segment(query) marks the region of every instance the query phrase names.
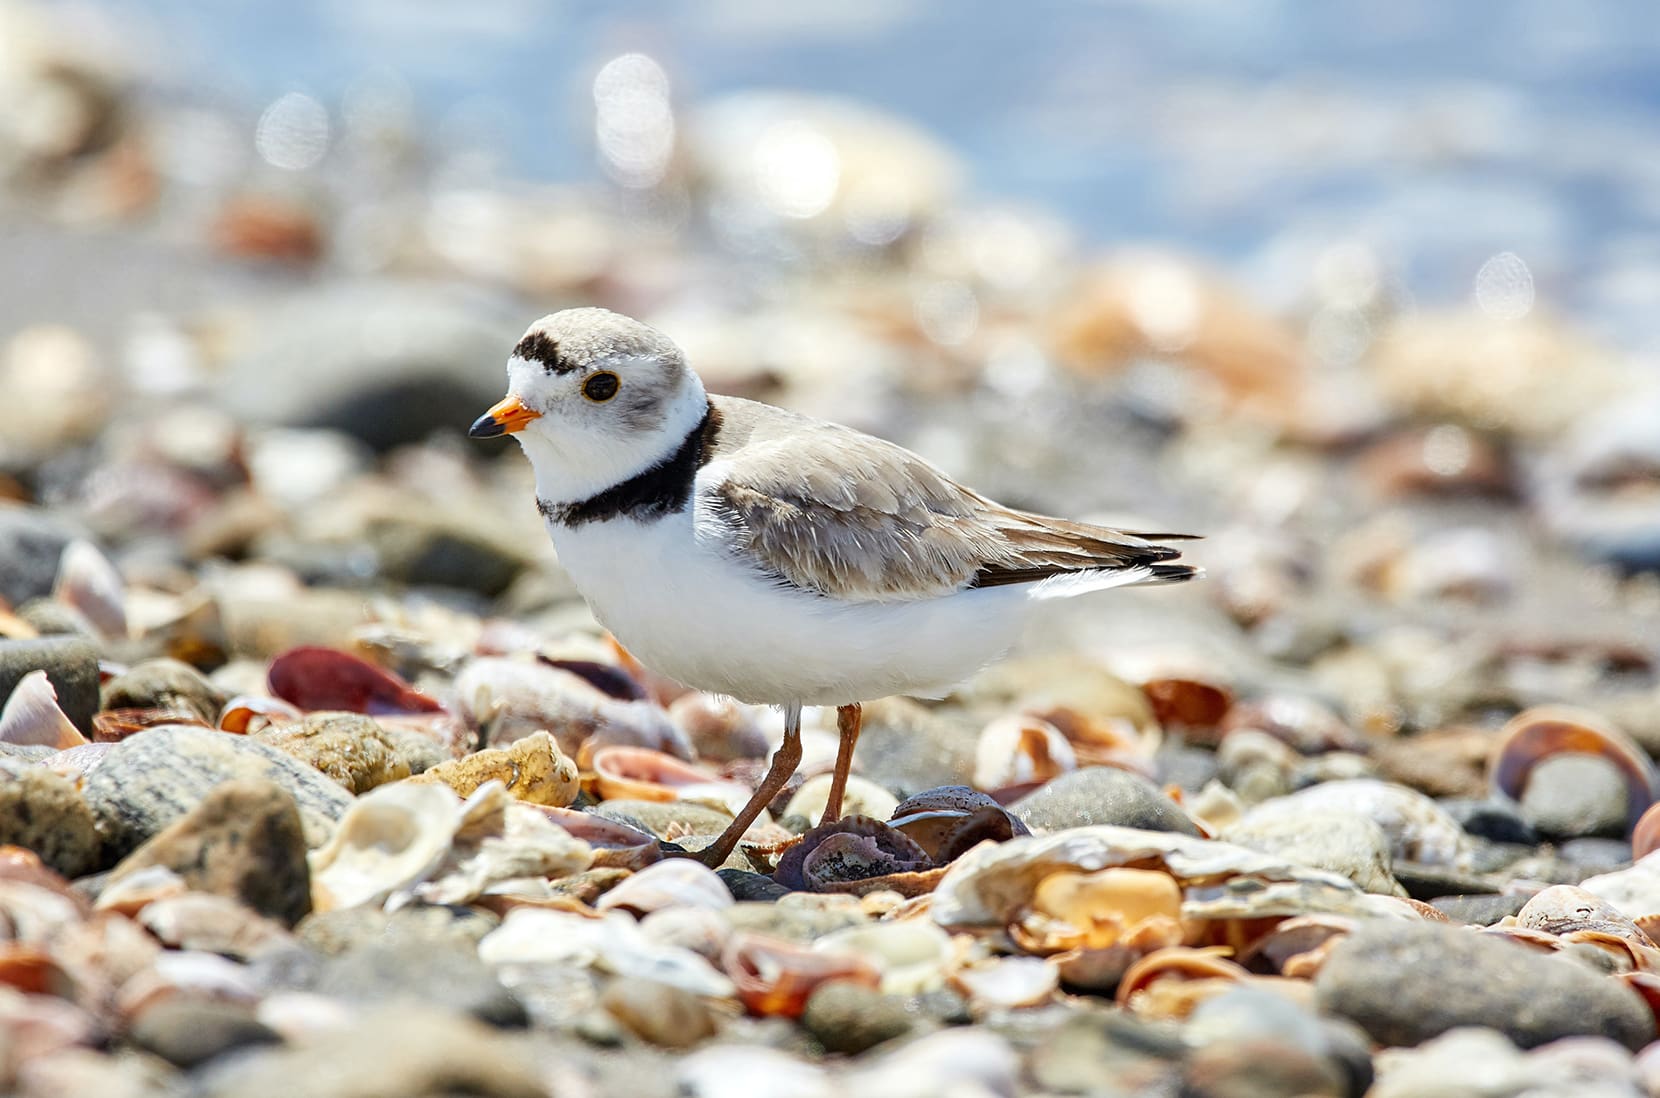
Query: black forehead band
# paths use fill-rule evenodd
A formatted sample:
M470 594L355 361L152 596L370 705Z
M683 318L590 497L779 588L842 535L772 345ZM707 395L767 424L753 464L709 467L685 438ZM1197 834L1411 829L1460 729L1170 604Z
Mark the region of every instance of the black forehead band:
M514 350L514 356L524 360L539 363L550 373L557 374L576 372L578 368L562 359L559 354L557 342L541 332L532 332L523 337Z

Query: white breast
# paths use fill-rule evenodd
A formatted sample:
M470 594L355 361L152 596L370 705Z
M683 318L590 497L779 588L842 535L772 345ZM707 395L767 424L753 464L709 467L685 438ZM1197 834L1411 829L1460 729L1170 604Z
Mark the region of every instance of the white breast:
M690 510L646 522L618 518L569 528L548 524L560 558L603 625L648 666L686 685L757 703L843 704L899 694L938 695L1004 652L1018 634L1028 593L1017 586L976 590L921 602L849 603L779 587L744 567L715 528L695 526Z

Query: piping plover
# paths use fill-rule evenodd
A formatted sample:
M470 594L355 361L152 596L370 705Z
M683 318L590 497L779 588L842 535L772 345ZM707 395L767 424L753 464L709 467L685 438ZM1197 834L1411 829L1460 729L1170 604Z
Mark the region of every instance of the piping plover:
M760 403L708 394L674 342L646 324L602 309L582 308L553 313L532 325L508 360L508 395L470 426L473 438L514 434L532 464L539 507L560 559L601 623L646 665L688 686L785 709L785 737L755 798L699 857L718 866L798 766L801 706L836 705L841 738L825 820L837 818L859 728L859 702L897 694L939 695L1010 647L1033 601L1113 587L1187 580L1198 573L1162 543L1185 535L1129 532L1010 509L956 483L922 458L890 442Z

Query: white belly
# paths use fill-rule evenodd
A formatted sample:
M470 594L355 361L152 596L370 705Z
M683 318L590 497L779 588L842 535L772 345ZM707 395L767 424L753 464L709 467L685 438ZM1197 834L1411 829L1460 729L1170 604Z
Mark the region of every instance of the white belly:
M689 511L644 523L622 518L570 528L548 524L560 558L600 622L644 664L686 685L754 703L836 705L901 694L939 695L1005 651L1018 635L1028 598L1024 588L999 587L917 602L847 603L769 585L731 558L720 543L697 533Z

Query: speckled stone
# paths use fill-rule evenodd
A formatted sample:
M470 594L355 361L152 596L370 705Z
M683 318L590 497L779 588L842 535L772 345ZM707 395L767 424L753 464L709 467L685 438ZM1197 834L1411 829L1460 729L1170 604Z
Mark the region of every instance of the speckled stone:
M353 794L361 794L386 783L401 780L438 763L444 757L435 744L417 735L396 736L369 717L352 712L311 712L298 721L267 726L254 733L253 740L275 748L319 770Z
M1012 813L1034 830L1053 830L1103 824L1200 836L1198 828L1175 803L1148 779L1113 767L1089 767L1061 775L1009 806Z
M0 844L21 846L37 853L46 865L69 878L78 877L96 870L101 863L103 843L89 807L70 781L42 767L14 760L0 760Z

